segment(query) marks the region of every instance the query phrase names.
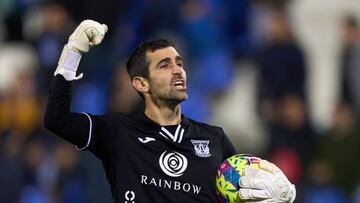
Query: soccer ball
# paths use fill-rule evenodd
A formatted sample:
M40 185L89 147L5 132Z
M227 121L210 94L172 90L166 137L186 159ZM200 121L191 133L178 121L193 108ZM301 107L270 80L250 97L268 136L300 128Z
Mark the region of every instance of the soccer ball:
M244 170L247 166L251 166L259 169L259 163L261 159L257 157L245 154L239 154L231 157L227 159L218 167L216 177L216 190L218 201L221 203L233 203L246 202L240 198L238 194L238 190L240 189L239 184L239 178L244 174Z

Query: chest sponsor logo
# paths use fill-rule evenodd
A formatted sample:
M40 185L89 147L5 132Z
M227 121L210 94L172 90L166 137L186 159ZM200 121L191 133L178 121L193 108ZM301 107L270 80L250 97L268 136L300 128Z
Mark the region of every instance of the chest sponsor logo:
M159 159L159 163L160 167L165 174L172 177L178 177L182 176L187 168L188 164L188 162L187 158L183 155L177 152L168 152L166 151L162 153Z
M208 146L210 141L208 140L191 140L191 141L194 146L195 154L200 157L209 157L211 156L209 146Z
M183 182L172 180L168 180L160 178L157 178L145 175L141 175L141 184L144 185L154 187L162 188L175 191L180 191L197 195L200 193L201 189L202 189L200 185L190 184L192 183Z

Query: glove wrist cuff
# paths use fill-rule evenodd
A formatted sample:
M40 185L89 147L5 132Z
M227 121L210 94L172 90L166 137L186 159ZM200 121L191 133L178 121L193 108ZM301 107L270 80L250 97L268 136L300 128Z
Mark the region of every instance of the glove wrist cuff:
M65 45L61 54L58 64L58 66L60 66L65 69L72 71L76 71L79 65L82 55L78 52L71 48L71 46L67 45Z
M76 77L76 72L78 68L82 55L78 52L71 48L71 46L67 45L65 45L61 54L56 71L55 71L54 75L60 74L64 76L66 80L70 81L72 80L79 79L81 79Z

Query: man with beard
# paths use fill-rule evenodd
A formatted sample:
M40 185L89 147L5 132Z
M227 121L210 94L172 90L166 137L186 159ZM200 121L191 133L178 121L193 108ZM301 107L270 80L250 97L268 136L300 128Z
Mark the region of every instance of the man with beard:
M88 52L90 46L100 44L107 30L107 26L91 20L86 20L81 23L70 37L63 51L50 88L49 99L44 120L45 127L76 146L81 150L89 150L101 160L111 187L113 197L116 202L182 202L216 202L215 181L215 175L217 167L223 160L235 154L234 148L221 128L194 121L181 114L180 102L187 100L186 74L183 64L183 59L177 51L174 44L167 40L161 39L147 41L140 44L131 55L127 63L127 69L134 88L138 91L145 103L145 111L137 115L126 115L119 113L113 115L97 116L86 113L76 113L70 112L71 95L71 81L80 79L83 75L76 76L76 71L81 58L81 54ZM240 197L251 202L292 202L295 198L295 187L289 182L280 169L268 162L262 161L259 169L248 167L239 183L241 187L239 193Z

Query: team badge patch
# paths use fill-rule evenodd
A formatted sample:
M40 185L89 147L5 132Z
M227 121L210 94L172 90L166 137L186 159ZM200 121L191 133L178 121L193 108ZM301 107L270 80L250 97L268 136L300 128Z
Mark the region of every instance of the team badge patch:
M191 140L192 144L194 145L195 153L197 156L202 157L209 157L211 156L209 148L209 146L208 146L210 141L208 140Z

